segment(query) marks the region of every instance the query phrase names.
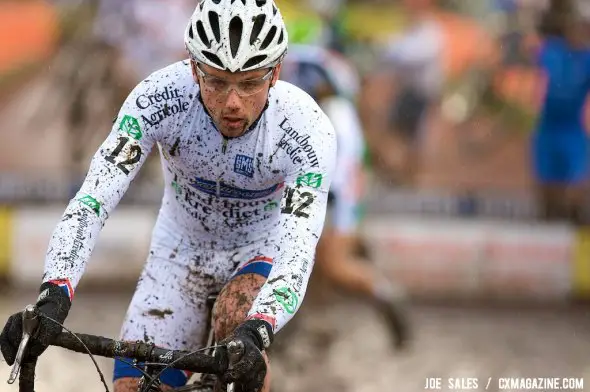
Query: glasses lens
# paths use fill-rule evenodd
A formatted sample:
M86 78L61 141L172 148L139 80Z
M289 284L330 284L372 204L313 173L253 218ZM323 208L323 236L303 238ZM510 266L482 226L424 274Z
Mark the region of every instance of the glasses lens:
M267 81L271 75L272 71L260 78L247 80L235 83L231 83L223 79L204 73L201 69L197 67L204 83L205 87L212 92L219 94L227 94L232 88L240 96L249 96L257 93L263 90Z

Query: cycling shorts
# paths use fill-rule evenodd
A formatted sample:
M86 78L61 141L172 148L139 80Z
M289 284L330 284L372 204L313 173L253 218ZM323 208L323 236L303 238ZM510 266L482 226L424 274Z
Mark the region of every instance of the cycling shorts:
M191 351L202 347L206 344L208 329L208 309L206 301L209 294L219 292L233 277L248 273L253 273L268 277L277 248L271 240L252 244L229 251L214 250L198 244L188 244L172 239L155 229L150 252L129 307L121 331L121 339L127 341L145 341L167 349ZM167 369L161 377L162 382L173 387L184 386L191 375L176 369ZM115 359L114 380L126 377L141 378L141 373L123 361Z

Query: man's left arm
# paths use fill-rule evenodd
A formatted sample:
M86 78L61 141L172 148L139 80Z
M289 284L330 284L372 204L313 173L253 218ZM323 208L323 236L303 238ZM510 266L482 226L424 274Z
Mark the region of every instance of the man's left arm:
M274 261L270 275L258 294L248 315L250 319L262 319L269 323L275 333L291 319L301 305L313 267L316 246L322 232L326 213L328 193L335 167L336 157L336 142L335 131L327 117L319 110L320 118L314 125L313 145L317 159L304 160L304 162L291 168L285 182L285 187L281 204L281 218L278 235L280 250Z

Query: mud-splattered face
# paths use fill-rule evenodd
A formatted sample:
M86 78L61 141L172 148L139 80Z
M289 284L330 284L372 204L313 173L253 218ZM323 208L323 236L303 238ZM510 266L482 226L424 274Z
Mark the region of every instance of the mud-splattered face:
M266 104L270 87L274 86L280 74L280 64L271 70L267 68L258 70L233 73L216 69L205 64L191 63L193 75L201 90L202 99L214 122L219 131L226 137L236 137L242 135L248 128L260 115Z

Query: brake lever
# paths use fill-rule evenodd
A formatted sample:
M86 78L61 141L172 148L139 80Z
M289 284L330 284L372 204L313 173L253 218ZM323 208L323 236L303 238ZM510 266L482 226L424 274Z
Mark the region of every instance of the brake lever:
M231 369L234 363L239 361L245 352L245 348L243 342L240 340L230 341L227 345L228 356L229 362L229 369ZM234 392L235 388L234 382L227 385L227 392Z
M8 380L8 384L13 384L16 380L20 372L22 366L23 360L30 338L34 336L39 325L39 320L37 314L37 307L34 305L27 305L22 314L22 337L16 356L15 361Z

